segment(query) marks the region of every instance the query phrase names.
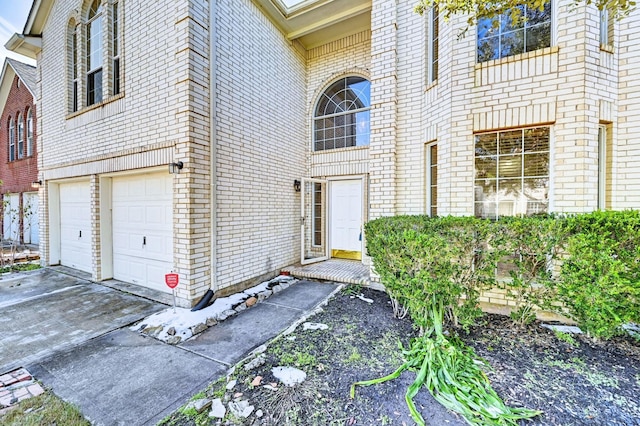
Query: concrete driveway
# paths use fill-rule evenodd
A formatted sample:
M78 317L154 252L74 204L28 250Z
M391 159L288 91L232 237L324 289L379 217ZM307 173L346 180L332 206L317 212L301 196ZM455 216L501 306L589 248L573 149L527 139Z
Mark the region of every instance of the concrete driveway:
M192 340L173 346L132 331L126 326L167 307L163 304L51 270L45 269L21 276L19 284L0 280L0 326L4 330L0 337L0 374L18 367L25 367L38 380L60 397L78 406L85 417L96 425L153 425L182 405L194 394L205 388L207 384L223 376L228 368L246 356L251 350L274 337L320 304L336 289L336 285L302 281L206 331Z
M166 307L165 305L118 291L95 283L48 269L43 269L0 280L0 327L3 331L0 340L0 374L35 361L44 359L61 350L79 345L84 342L137 321Z

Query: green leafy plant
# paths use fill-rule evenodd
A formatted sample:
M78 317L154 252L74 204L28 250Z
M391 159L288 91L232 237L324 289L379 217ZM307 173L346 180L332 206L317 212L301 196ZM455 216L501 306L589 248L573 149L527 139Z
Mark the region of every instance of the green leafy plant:
M573 347L577 348L579 345L578 343L575 339L571 334L559 331L558 330L554 330L555 337Z
M529 324L535 320L537 310L541 308L549 308L553 300L552 290L554 286L553 266L558 256L558 250L565 237L562 226L563 220L558 218L550 217L509 217L501 219L494 228L496 247L501 257L501 264L508 272L508 278L498 280L498 286L506 291L506 295L515 305L510 314L511 318L519 325Z
M517 420L537 416L539 411L507 407L491 387L474 352L454 337L446 337L445 326L466 328L481 314L478 304L479 292L495 285L496 250L491 250L493 223L473 218L434 218L407 216L374 220L366 225L367 248L376 269L391 296L407 307L410 317L421 333L403 352L406 361L394 373L381 378L358 382L351 386L350 396L355 397L355 387L375 384L396 378L405 370L417 370L416 378L404 396L414 421L423 426L425 421L412 402L420 387L425 386L440 403L464 416L469 423L486 425L511 424L516 425Z
M569 235L561 268L560 278L554 286L558 299L562 305L562 311L577 322L579 326L591 336L604 339L625 333L621 325L630 322L640 323L640 211L598 211L593 213L569 217L565 226Z

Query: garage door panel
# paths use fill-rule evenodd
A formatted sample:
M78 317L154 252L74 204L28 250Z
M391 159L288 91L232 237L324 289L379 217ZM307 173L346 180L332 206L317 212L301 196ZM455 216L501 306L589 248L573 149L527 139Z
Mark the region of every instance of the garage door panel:
M164 173L150 175L113 178L113 230L114 278L167 292L171 291L164 284L164 274L170 271L173 266L172 177Z

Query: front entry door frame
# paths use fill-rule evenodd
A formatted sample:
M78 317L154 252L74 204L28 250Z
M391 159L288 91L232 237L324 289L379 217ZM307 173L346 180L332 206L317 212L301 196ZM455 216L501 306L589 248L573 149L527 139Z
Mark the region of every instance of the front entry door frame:
M337 206L332 205L334 201L335 191L334 183L349 181L358 182L359 190L359 201L358 205L359 213L358 219L359 245L358 249L360 256L357 260L362 260L363 246L362 229L364 218L364 178L361 176L345 176L343 177L329 178L328 181L328 220L327 235L329 250L329 255L333 257L333 253L335 249L340 249L340 247L336 247L336 242L332 238L332 232L333 228L336 224L335 212L334 208Z
M324 243L324 252L320 255L312 257L306 256L307 250L307 237L312 239L312 235L306 235L311 232L311 223L312 217L307 217L308 206L307 203L313 203L313 195L311 195L310 199L307 199L307 191L308 185L319 184L325 188L327 187L327 180L310 178L301 178L301 200L300 209L301 215L300 219L301 249L300 256L302 265L314 263L326 260L329 258L329 245ZM322 215L326 218L327 210L327 204L326 200L323 200L322 211ZM327 241L326 237L327 231L324 230L325 234L323 237L324 241Z

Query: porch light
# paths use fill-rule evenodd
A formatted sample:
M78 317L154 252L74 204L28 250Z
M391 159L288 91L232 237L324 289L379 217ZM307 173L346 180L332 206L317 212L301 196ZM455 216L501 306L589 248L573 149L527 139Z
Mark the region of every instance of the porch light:
M168 165L169 167L169 173L172 174L178 174L179 172L183 167L183 162L181 161L177 161L179 162L173 162Z
M39 189L42 185L42 181L40 180L36 180L38 181L34 181L31 183L31 187L34 189Z
M299 180L294 180L294 184L293 185L295 192L300 192L301 190L301 181Z

